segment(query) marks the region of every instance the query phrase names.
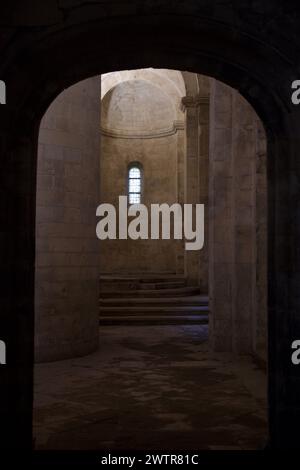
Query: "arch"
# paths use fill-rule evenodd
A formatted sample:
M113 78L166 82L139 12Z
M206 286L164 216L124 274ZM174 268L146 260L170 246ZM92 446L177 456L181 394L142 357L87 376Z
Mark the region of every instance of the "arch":
M181 100L186 94L185 82L181 72L172 70L165 70L161 69L157 70L152 68L145 68L147 69L129 70L108 73L101 76L101 99L102 103L105 103L108 97L112 95L113 90L120 88L121 84L129 84L133 82L143 82L151 86L156 87L160 94L164 95L172 105L176 111L177 116L177 120L182 120ZM171 77L168 75L173 74Z
M289 363L289 346L295 337L300 337L298 286L300 282L300 253L296 248L299 231L298 206L300 191L297 182L300 172L295 136L300 132L300 111L290 103L290 84L297 74L297 64L287 56L289 48L272 47L237 6L230 20L222 22L214 16L214 11L198 9L189 2L183 6L166 9L164 2L156 2L165 6L160 14L150 6L133 15L129 12L114 17L110 10L105 19L100 12L91 14L86 5L80 8L83 20L78 20L78 8L74 14L66 7L67 21L27 36L25 46L18 35L11 44L1 66L2 75L11 90L6 111L1 109L0 121L3 131L1 135L2 167L0 187L4 190L2 201L7 215L1 246L3 277L2 326L8 348L7 359L13 368L5 367L1 403L2 426L6 431L1 444L5 448L32 448L31 417L33 369L34 273L34 251L35 185L38 127L40 119L48 106L63 89L85 78L113 70L148 67L167 67L209 75L237 89L252 105L264 123L268 138L269 210L269 347L269 397L271 446L297 448L297 427L300 419L299 374ZM109 36L110 48L105 47Z
M120 82L115 85L106 93L102 99L101 122L101 131L106 135L114 135L121 138L153 137L169 133L176 132L177 123L182 113L176 108L176 104L166 92L156 85L147 80L135 79ZM143 111L148 108L147 114ZM134 96L134 103L131 102ZM148 100L151 95L152 99Z
M185 85L186 91L186 95L189 96L197 96L199 92L199 82L198 77L196 74L192 74L188 72L184 71L183 70L182 74Z
M125 81L136 80L144 80L158 86L170 96L174 101L174 97L179 98L185 96L186 91L184 78L182 73L178 71L172 70L148 68L147 69L129 70L120 71L116 72L112 72L102 75L101 80L102 84L101 91L101 98L103 99L106 94L112 88L118 84Z

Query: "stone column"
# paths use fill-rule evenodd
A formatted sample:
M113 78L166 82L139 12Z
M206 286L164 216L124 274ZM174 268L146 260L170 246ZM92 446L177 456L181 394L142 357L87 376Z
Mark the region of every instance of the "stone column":
M182 99L183 108L186 112L186 151L185 174L185 203L190 204L196 204L199 200L199 174L198 170L199 150L199 112L198 108L199 104L197 97L193 96L187 96ZM199 251L185 251L185 273L188 285L198 285L199 265Z
M185 195L185 159L186 147L185 128L185 124L182 129L179 125L177 131L177 173L176 171L177 179L177 201L183 207ZM185 244L184 240L178 240L176 244L177 245L176 258L176 274L182 276L185 272ZM172 231L173 229L173 222L172 224Z
M254 321L254 337L253 348L257 356L266 363L268 354L267 347L268 326L267 321L267 294L268 290L267 279L267 213L268 209L267 204L267 155L266 134L261 122L257 117L256 140L257 149L256 186L256 277L256 315Z
M266 315L263 311L257 312L257 226L263 226L266 222L265 206L261 207L258 220L257 211L258 191L266 191L265 187L257 188L257 165L259 152L258 143L258 119L253 109L238 92L212 79L211 96L210 155L209 173L210 177L210 277L211 335L213 349L221 351L233 351L239 353L253 353L256 334L257 315ZM263 278L262 264L264 261L260 252L259 269ZM263 248L263 241L259 246Z
M200 129L199 136L199 194L199 203L204 204L205 208L205 223L204 227L205 231L204 240L204 247L199 253L198 260L199 258L199 285L202 294L208 294L208 274L209 252L209 196L208 186L209 182L209 95L199 97L199 125Z
M232 190L233 168L231 147L232 141L231 90L212 79L210 98L210 139L209 172L209 292L210 314L210 337L212 348L218 351L231 351L233 343L233 272L234 246L233 227L234 223L232 203Z
M205 228L207 229L208 182L208 142L209 130L208 126L209 114L209 97L197 95L195 96L187 96L182 99L182 106L186 113L186 153L185 176L185 203L192 204L196 204L200 203L205 205L206 213ZM206 229L204 248L200 251L188 251L185 255L185 272L188 284L193 285L200 285L202 293L207 293L208 289L208 238Z
M234 255L233 268L233 350L238 353L248 353L253 351L253 319L256 315L256 160L257 156L256 141L256 115L252 108L240 94L232 90L232 150L233 168L232 205L234 221L233 230Z
M49 361L87 354L95 350L98 345L98 324L99 242L96 238L96 208L99 202L100 96L101 78L96 77L81 82L64 91L51 105L42 120L40 127L38 155L36 228L36 286L35 307L36 313L35 332L36 361Z

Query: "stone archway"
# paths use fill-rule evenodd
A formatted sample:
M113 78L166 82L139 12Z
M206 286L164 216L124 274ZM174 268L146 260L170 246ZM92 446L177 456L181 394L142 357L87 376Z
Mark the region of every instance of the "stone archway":
M294 139L299 133L299 111L290 104L290 85L296 74L296 67L292 66L288 51L283 44L281 52L266 43L266 38L258 33L249 11L248 16L236 7L232 20L224 20L224 24L215 19L212 12L207 13L190 3L177 10L154 14L150 6L141 12L137 6L133 17L129 11L116 18L111 12L104 18L102 9L95 7L91 18L88 6L81 6L83 22L78 16L78 9L65 8L67 19L65 25L58 11L57 24L28 36L25 45L17 38L11 44L1 68L2 76L7 85L7 107L1 110L1 141L2 159L1 180L4 228L2 235L2 333L8 345L7 358L8 365L3 372L1 408L2 425L6 432L1 444L5 448L31 448L31 427L34 302L34 233L37 142L39 121L46 108L62 89L84 78L109 71L150 66L187 70L212 76L236 88L253 106L264 122L268 137L269 204L269 304L269 393L271 446L280 447L296 447L299 413L299 375L290 362L290 343L300 335L298 293L300 254L297 245L298 234L299 164L295 157L299 143ZM116 40L117 34L123 38L122 45ZM105 45L108 37L111 41L109 50Z

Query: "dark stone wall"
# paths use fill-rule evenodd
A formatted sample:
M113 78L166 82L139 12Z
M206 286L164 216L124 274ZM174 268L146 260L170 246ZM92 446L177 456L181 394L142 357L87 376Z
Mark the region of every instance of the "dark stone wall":
M191 0L82 1L78 0L38 1L9 1L1 1L0 32L0 78L7 83L7 105L0 105L0 221L0 326L1 338L7 342L7 365L0 368L0 421L3 434L0 445L4 448L30 448L32 444L31 428L34 301L35 203L37 145L39 120L50 103L64 88L82 79L107 71L150 66L186 70L209 75L234 87L251 103L263 122L268 135L268 187L269 195L268 244L269 248L268 265L270 445L276 448L296 448L300 417L300 369L291 364L291 342L300 338L300 264L299 235L300 165L298 156L300 148L300 108L291 104L291 81L300 78L300 6L298 2L283 0L237 0L233 1Z

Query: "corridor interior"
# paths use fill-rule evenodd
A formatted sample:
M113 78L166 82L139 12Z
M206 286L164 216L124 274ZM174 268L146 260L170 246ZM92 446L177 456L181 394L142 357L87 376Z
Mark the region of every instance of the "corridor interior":
M207 325L177 325L113 326L100 328L100 349L89 356L36 365L35 380L35 392L34 431L37 449L78 450L145 450L166 451L263 449L266 444L267 428L266 405L266 373L247 356L237 359L230 354L212 353L208 350Z
M266 235L267 231L266 142L264 129L254 110L237 91L211 78L188 72L148 68L108 73L79 82L63 92L51 105L41 121L39 137L36 217L35 335L34 409L33 426L35 448L41 450L134 450L263 449L268 440L267 403L267 342ZM101 202L117 206L119 195L127 195L129 204L205 204L205 244L200 251L185 251L184 239L128 239L98 240L96 236L96 208Z

